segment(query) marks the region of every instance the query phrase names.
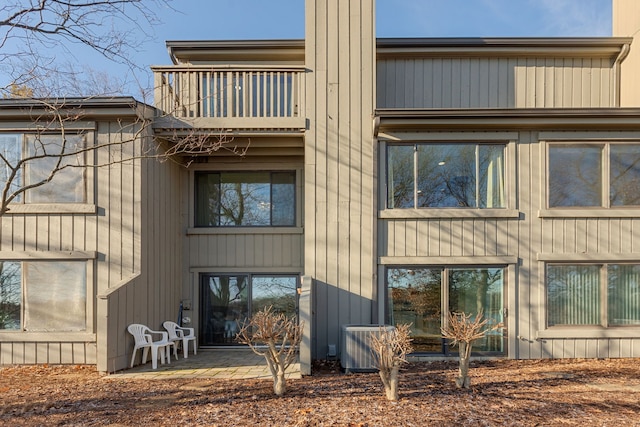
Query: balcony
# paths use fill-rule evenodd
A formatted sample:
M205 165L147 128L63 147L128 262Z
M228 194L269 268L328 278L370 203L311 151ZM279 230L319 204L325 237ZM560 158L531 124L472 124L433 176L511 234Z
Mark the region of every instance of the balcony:
M154 74L154 97L159 116L154 127L174 128L220 129L230 131L299 132L305 130L306 124L304 113L304 71L304 67L253 66L248 67L234 66L188 65L190 66L160 66L152 67Z

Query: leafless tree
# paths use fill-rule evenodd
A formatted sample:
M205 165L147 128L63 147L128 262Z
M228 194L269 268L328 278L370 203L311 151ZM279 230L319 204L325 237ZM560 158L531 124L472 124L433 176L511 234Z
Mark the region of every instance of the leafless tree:
M30 203L60 202L60 200L48 200L45 193L56 186L79 185L78 175L70 171L74 169L100 168L141 159L155 159L161 161L173 161L188 166L196 157L212 155L220 150L229 150L242 156L246 151L246 146L239 148L231 145L232 139L222 131L197 132L192 130L185 133L175 132L160 139L154 136L151 127L156 112L153 108L129 98L123 98L131 101L129 106L138 116L132 122L116 121L120 129L111 133L121 136L102 142L87 141L74 125L87 117L86 109L90 109L92 98L56 100L40 99L22 100L14 105L23 107L34 129L25 135L12 135L22 137L21 141L7 140L10 136L0 134L0 180L3 184L0 200L0 217L11 208L11 203L19 201L26 196L31 198ZM89 156L103 161L87 162ZM68 187L66 192L71 195L72 187ZM106 155L93 155L102 152ZM71 203L75 200L64 200Z
M76 64L69 59L90 52L95 52L131 71L140 70L140 66L136 63L134 55L139 45L153 36L152 29L159 21L156 12L159 8L169 8L171 0L4 0L0 6L0 71L11 80L3 84L5 93L11 84L25 85L33 89L35 96L44 97L69 95L61 91L73 89L76 82L88 73L86 64ZM77 93L78 97L100 94L100 86L85 85L81 88L88 93Z
M271 307L266 307L252 316L247 324L243 325L237 335L239 341L249 346L255 353L264 357L271 373L274 383L274 392L278 397L286 393L286 370L297 358L298 347L302 338L304 323L298 323L295 318L289 318L281 313L274 313Z
M401 324L392 329L387 329L381 326L379 331L371 333L369 338L371 350L374 358L375 363L384 386L386 396L388 400L394 401L398 400L398 380L400 367L405 363L407 363L406 356L413 351L409 324Z
M458 345L459 353L459 371L455 381L457 388L470 388L469 366L473 342L486 336L488 332L501 328L503 324L488 325L489 319L483 318L482 312L479 312L472 321L473 314L457 313L448 313L446 325L441 330L444 337L451 340L451 345Z

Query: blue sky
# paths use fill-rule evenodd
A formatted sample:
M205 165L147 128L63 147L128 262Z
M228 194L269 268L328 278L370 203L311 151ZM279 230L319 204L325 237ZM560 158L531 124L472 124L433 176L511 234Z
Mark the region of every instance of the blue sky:
M376 31L378 37L506 37L611 36L611 0L376 0ZM145 69L152 65L171 65L165 46L165 40L287 39L304 39L304 0L174 0L169 3L174 9L164 6L156 11L161 23L149 30L150 40L139 44L137 52L133 53L137 63ZM124 69L108 62L95 52L89 52L77 46L73 46L57 55L59 60L87 65L114 75L122 75ZM137 90L130 90L135 97ZM128 27L125 31L136 31ZM148 79L143 73L142 80ZM143 81L141 85L149 84Z
M502 37L611 36L611 0L376 0L376 32L378 37ZM141 45L140 58L146 65L166 65L170 63L164 44L165 40L277 39L304 38L304 0L182 0L171 3L176 10L165 9L159 10L158 15L163 22L153 30L155 40Z

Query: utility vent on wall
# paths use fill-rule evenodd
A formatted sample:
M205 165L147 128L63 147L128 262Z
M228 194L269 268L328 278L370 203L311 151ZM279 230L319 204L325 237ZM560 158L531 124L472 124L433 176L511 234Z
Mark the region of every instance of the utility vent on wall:
M381 329L389 331L394 330L394 326L384 325L342 325L341 330L341 352L340 359L341 367L346 373L355 372L374 372L378 370L374 365L374 359L370 347L369 338L371 334L379 334Z

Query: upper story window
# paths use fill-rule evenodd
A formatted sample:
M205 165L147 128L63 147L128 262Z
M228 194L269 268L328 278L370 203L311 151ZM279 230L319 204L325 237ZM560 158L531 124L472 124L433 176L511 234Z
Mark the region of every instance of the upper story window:
M279 172L195 172L195 227L256 226L295 226L296 198L295 192L296 186L296 171L283 171Z
M23 193L18 194L12 201L22 203L86 203L86 154L83 149L85 145L85 135L74 134L0 134L0 180L4 183L10 180L10 192L12 193L22 188L34 186Z
M640 144L603 143L599 144L548 144L548 204L550 208L577 207L621 207L640 206Z
M611 326L640 325L640 264L548 264L546 278L547 316L547 326L569 325L573 326L592 325L607 327Z
M387 145L387 208L506 208L505 181L505 144L467 143L419 143L408 145Z

